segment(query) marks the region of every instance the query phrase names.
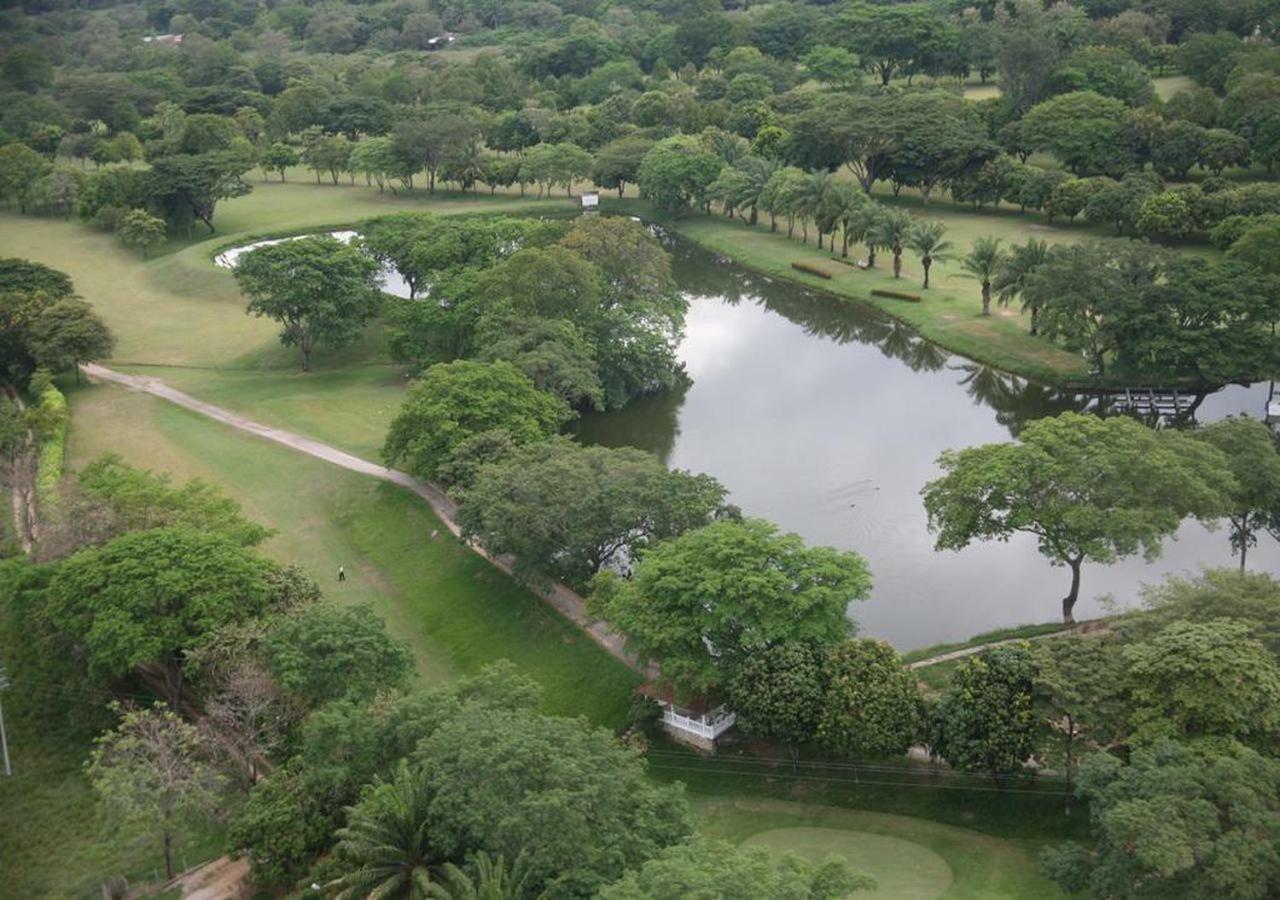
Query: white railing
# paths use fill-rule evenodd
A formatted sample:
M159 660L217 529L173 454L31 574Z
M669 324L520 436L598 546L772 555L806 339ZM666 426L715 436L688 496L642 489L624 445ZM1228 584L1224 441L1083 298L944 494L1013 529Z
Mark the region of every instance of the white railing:
M714 740L734 725L736 721L736 714L725 711L723 707L719 707L702 716L696 717L686 716L668 707L663 710L663 721L667 724L705 739Z

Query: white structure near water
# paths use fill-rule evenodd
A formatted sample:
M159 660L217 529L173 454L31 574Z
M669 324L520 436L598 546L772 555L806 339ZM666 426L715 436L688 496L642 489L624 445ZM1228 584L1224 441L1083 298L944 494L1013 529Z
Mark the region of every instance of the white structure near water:
M691 706L679 706L672 698L659 696L654 698L662 710L661 722L663 729L673 740L706 752L715 752L717 740L736 723L736 714L728 710L722 704L709 708L695 704Z

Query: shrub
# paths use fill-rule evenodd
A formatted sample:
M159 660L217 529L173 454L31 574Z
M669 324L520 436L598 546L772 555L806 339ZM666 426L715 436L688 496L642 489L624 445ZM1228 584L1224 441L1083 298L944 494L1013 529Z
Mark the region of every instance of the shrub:
M65 465L65 446L67 426L67 406L64 394L51 384L46 384L39 396L38 416L41 423L41 437L37 458L37 473L36 488L38 508L43 511L53 512L58 498L58 487Z
M797 261L791 263L792 268L830 281L832 276L826 271L811 264Z
M905 292L887 289L878 289L871 289L871 295L876 297L902 300L912 302L920 302L922 298L919 294Z

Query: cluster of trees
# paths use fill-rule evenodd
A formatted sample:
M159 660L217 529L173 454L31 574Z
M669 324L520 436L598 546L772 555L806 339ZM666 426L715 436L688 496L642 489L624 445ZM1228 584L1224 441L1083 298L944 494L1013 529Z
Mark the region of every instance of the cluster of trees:
M695 842L682 788L649 782L640 755L584 720L541 715L539 686L501 663L439 689L412 688L412 658L368 606L331 603L301 572L267 561L255 548L269 535L212 486L196 481L181 486L106 457L64 484L66 515L51 526L42 564L12 561L5 569L0 637L10 675L21 682L62 685L66 696L155 694L156 704L112 704L87 767L89 778L114 818L152 830L171 876L187 829L204 817L228 817L230 845L247 856L258 888L285 890L317 882L348 896L533 896L594 897L620 878L617 897L634 896L637 882L704 879L727 866L778 884L767 895L834 899L870 882L841 863L766 865L750 854L721 857L718 847ZM98 711L67 704L69 728L102 721Z
M943 453L937 463L944 473L922 490L930 528L937 533L937 548L959 550L978 540L1007 540L1016 533L1032 534L1046 559L1071 571L1070 590L1062 602L1063 621L1072 622L1084 561L1106 564L1141 552L1148 560L1160 555L1164 538L1171 537L1188 517L1212 525L1225 518L1229 525L1229 540L1244 572L1247 552L1261 532L1277 533L1280 507L1271 477L1280 473L1280 450L1268 425L1252 419L1230 417L1192 431L1153 430L1128 417L1102 418L1075 412L1028 422L1015 442L982 445Z
M435 3L424 0L318 11L304 6L246 11L227 3L140 11L124 6L72 15L59 9L9 17L14 46L1 73L0 151L7 157L0 194L20 208L98 216L102 204L80 205L79 194L98 192L84 165L130 168L147 159L134 196L113 198L112 209L143 209L180 229L197 220L211 227L217 201L249 189L242 176L255 165L281 176L299 162L336 184L342 176L411 187L421 172L432 191L440 178L460 186L570 185L587 177L610 189L635 182L640 159L659 139L713 129L749 140L758 155L808 169L849 167L868 190L882 179L929 194L947 188L958 197L987 196L1005 168L1018 168L1020 187L994 195L1018 197L1019 206L1046 196L1060 173L1025 162L1041 150L1078 175L1122 175L1149 166L1172 177L1252 163L1270 167L1275 160L1276 52L1268 42L1238 38L1271 32L1263 7L1190 13L1179 3L1148 3L1143 10L1027 2L959 9L924 2L840 7L781 2L728 14L718 3L626 3L604 12L551 3ZM1149 71L1172 65L1188 73L1198 85L1162 105L1154 98ZM1002 92L994 99L967 102L945 82L999 74ZM472 58L415 54L447 36L490 49ZM177 31L181 41L143 41L162 27Z
M0 259L0 379L10 393L25 389L34 371L40 366L56 374L75 369L80 363L109 357L114 345L114 337L90 304L80 298L70 277L59 271L25 259Z

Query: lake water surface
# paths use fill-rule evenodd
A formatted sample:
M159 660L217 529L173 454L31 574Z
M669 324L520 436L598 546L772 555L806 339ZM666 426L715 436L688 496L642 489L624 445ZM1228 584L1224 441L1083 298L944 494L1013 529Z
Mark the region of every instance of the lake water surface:
M679 350L692 384L672 394L643 399L618 412L585 417L578 427L582 439L609 445L631 444L655 451L671 466L710 473L720 479L746 514L767 518L815 543L856 550L868 559L876 583L869 601L850 607L864 634L886 638L901 649L963 638L991 628L1055 619L1070 576L1040 557L1033 539L1020 536L1007 543L976 544L961 552L935 552L918 491L939 472L933 462L943 449L1010 439L1024 421L1086 406L1092 398L1059 394L953 357L879 313L798 286L758 276L682 243L673 244L678 282L691 299L685 338ZM1104 613L1099 595L1110 593L1119 604L1134 603L1141 583L1159 581L1165 574L1233 564L1226 535L1188 522L1155 563L1132 559L1110 566L1085 565L1077 619ZM1230 414L1265 415L1268 385L1228 387L1205 398L1196 415L1202 423ZM1280 548L1265 536L1250 554L1251 569L1275 571L1280 564Z
M918 491L939 472L934 463L941 450L1010 439L1027 420L1096 406L1096 398L1056 392L952 356L876 310L758 275L677 240L670 243L678 284L691 303L680 354L691 381L680 390L635 401L622 411L584 416L576 427L581 440L612 446L631 445L654 451L670 466L713 474L730 490L730 499L748 515L766 518L814 543L855 550L868 559L875 582L871 597L849 609L863 633L887 639L900 649L960 639L995 628L1055 619L1068 586L1068 572L1048 565L1029 536L1017 536L1007 543L975 544L961 552L935 551ZM1210 531L1190 521L1153 564L1132 558L1111 566L1085 565L1077 619L1103 614L1109 597L1122 606L1135 604L1141 584L1158 582L1168 573L1193 574L1202 567L1233 565L1225 530ZM1203 423L1234 414L1265 415L1269 385L1229 386L1204 398L1195 415ZM1249 556L1251 569L1280 570L1280 545L1263 535ZM394 269L382 272L383 290L404 298L408 290ZM253 244L223 253L215 261L228 268ZM333 233L346 242L355 232Z

